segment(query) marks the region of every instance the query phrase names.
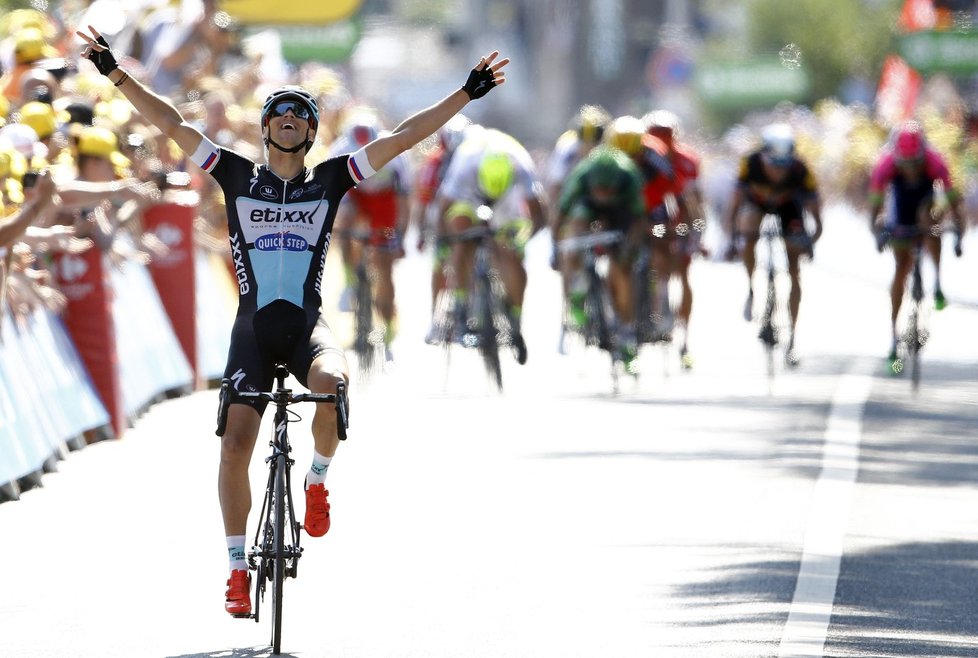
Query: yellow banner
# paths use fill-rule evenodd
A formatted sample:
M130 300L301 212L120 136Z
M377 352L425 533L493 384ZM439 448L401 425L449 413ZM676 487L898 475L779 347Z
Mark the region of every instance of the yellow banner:
M359 10L363 0L329 0L318 2L287 3L281 4L267 0L219 0L218 7L243 24L294 24L321 25L350 17Z

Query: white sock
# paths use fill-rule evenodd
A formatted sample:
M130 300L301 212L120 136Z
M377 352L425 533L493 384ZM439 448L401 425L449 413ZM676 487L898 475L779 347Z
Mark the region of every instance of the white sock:
M235 536L226 536L231 571L232 570L248 570L245 551L246 535L237 535Z
M311 467L306 477L306 482L307 486L313 484L320 484L325 482L327 471L332 458L321 455L314 450L314 455Z

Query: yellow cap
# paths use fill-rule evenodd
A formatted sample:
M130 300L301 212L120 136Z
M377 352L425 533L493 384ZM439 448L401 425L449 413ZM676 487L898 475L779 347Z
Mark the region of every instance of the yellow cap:
M57 56L57 51L45 43L43 32L38 28L34 27L27 27L17 31L14 40L14 49L15 59L17 63L31 63L46 57L53 57Z
M20 122L33 128L37 134L39 139L45 139L55 132L57 125L54 111L51 105L36 101L32 101L23 105L20 110Z
M84 128L80 133L78 137L78 153L81 155L105 158L111 158L112 154L117 152L118 139L113 132L105 128L98 126L90 126Z

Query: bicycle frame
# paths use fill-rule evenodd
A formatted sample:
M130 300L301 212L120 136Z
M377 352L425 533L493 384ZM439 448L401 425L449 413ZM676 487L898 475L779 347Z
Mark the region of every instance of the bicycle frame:
M481 353L488 373L498 388L502 390L502 375L499 348L508 345L514 347L515 324L506 307L498 278L493 268L492 259L493 240L498 232L488 225L492 211L486 206L480 206L478 218L486 222L453 235L443 236L439 239L441 244L452 244L471 242L476 244L473 265L472 292L469 301L468 327L456 327L454 308L449 307L444 309L446 316L441 339L447 346L458 333L462 332L462 344L467 347L475 347Z
M372 282L375 277L368 264L369 256L373 250L396 250L396 245L378 245L372 243L376 233L368 229L354 228L335 232L337 236L346 238L360 246L360 255L355 272L356 282L354 310L354 337L353 350L357 357L361 377L368 375L373 369L384 340L383 329L374 327L374 291Z
M921 374L920 359L920 352L928 338L928 332L924 325L923 301L924 297L921 267L921 258L923 249L923 238L918 236L914 238L913 253L914 261L909 280L911 297L911 303L903 337L903 341L910 361L911 379L912 387L916 392L919 388Z
M779 238L783 238L779 221L775 216L767 215L762 219L761 238L765 241L767 257L767 282L764 311L760 319L760 327L758 336L765 348L768 376L774 377L774 351L780 340L778 324L783 324L784 309L782 310L777 287L778 269L775 262L776 254L775 243Z
M600 248L617 244L622 241L623 237L620 231L603 231L566 238L560 241L556 247L561 254L583 253L583 269L587 282L585 306L589 320L582 333L586 345L595 345L609 353L612 363L612 374L617 382L617 365L622 359L616 339L614 316L605 280L600 275L597 268ZM566 320L562 326L561 342L567 326Z
M225 432L229 405L233 401L260 400L274 404L275 408L271 453L265 460L269 465L269 474L253 547L248 554L249 569L256 572L253 614L247 616L258 622L260 618L260 609L268 582L272 582L272 632L271 645L275 654L280 653L281 643L283 588L285 577L297 578L297 566L303 550L300 545L300 525L295 517L291 486L290 470L295 461L290 457L291 448L288 437L288 425L291 421L289 406L301 402L333 403L336 407L338 435L341 440L346 440L348 425L348 408L345 383L340 381L335 394L294 393L284 385L289 371L284 365L275 365L275 390L270 392L239 392L232 387L232 380L226 378L222 381L216 435L223 436Z

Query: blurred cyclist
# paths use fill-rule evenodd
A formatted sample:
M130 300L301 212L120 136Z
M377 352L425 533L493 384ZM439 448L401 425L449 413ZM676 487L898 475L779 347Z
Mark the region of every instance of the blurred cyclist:
M368 230L371 235L369 243L372 248L368 251L370 271L373 275L374 305L384 324L385 361L393 361L391 344L396 334L396 314L393 266L395 259L403 254L402 240L409 220L409 174L406 156L401 153L371 177L350 190L341 203L335 221L338 245L342 256L346 285L339 301L340 311L351 311L356 277L355 272L364 254L361 244L351 239L348 231L352 229ZM387 132L381 131L380 121L373 111L355 110L343 125L340 137L330 148L330 154L355 152Z
M225 374L238 390L259 391L270 388L276 362L285 362L301 384L318 393L335 393L338 382L350 380L345 356L321 315L321 284L326 254L338 203L348 190L435 131L472 100L481 97L506 80L501 69L509 62L494 52L483 58L460 89L402 122L390 135L382 136L356 151L326 160L310 170L303 161L315 138L320 114L315 97L299 86L284 86L271 92L261 110L260 134L267 151L267 164L260 165L235 152L216 145L182 117L171 102L157 95L119 68L106 40L89 25L90 34L77 32L87 46L83 54L127 97L137 110L219 182L226 196L230 239L239 288L239 302ZM231 403L222 444L218 487L231 565L225 607L231 615L245 616L251 613L248 569L245 557L245 531L252 500L248 472L265 404L243 402ZM320 403L311 424L315 447L311 468L306 477L306 510L303 526L311 536L323 536L330 527L330 508L324 486L327 468L338 446L335 407Z
M642 196L642 176L634 162L621 150L608 144L594 149L573 168L564 186L551 227L555 258L553 264L559 267L562 277L565 302L571 322L579 329L586 324L585 298L587 286L581 253L559 253L556 244L559 240L601 231L621 231L624 240L609 250L611 260L607 279L612 303L619 320L619 337L623 350L626 368L632 372L637 350L630 270L633 252L644 238L645 205Z
M822 234L821 205L815 179L808 167L795 153L795 141L792 129L786 123L770 124L761 131L762 147L742 159L736 187L732 195L725 221L735 238L742 238L741 250L743 262L748 276L749 291L744 310L745 320L751 320L754 296L752 285L755 263L755 249L763 216L770 214L778 218L787 257L791 287L789 297L791 332L785 358L788 366L798 365L798 358L794 349L795 334L802 292L800 279L799 258L802 254L812 255L814 244ZM815 227L814 233L809 236L804 223L805 213L811 214Z
M644 142L646 156L640 164L646 179L644 193L651 223L654 265L666 285L660 286L659 299L653 302L653 309L668 310L668 282L671 276L677 276L681 285L681 298L676 318L683 330L680 351L681 365L687 369L693 366L688 351L688 329L693 301L693 295L689 279L689 270L693 254L705 254L701 241L704 224L701 196L697 184L699 172L699 158L689 147L678 141L679 119L674 113L663 110L647 113L642 120L647 132ZM668 165L664 169L660 163L663 157Z
M545 173L546 192L551 200L559 198L561 188L573 167L597 145L603 141L605 130L612 119L609 113L601 106L587 104L580 107L567 130L559 136L547 163Z
M942 156L929 146L919 122L911 120L900 125L894 130L889 143L872 170L869 195L871 227L878 237L878 246L881 251L887 237L895 259L894 277L890 287L892 340L888 361L892 369L897 359L897 319L904 293L904 283L913 264L914 255L911 238L919 231L935 265L935 306L939 311L945 307L946 301L940 285L941 231L941 214L935 212L934 186L942 187L956 224L955 254L961 256L961 235L965 226L960 194L952 184L948 168ZM881 217L885 196L888 191L893 195L886 218Z
M445 234L443 209L438 200L441 186L454 153L467 133L482 130L463 115L458 114L438 130L436 147L427 155L419 168L414 193L414 206L412 211L417 232L417 250L422 251L433 235L433 247L431 281L431 325L425 337L426 343L431 344L436 340L437 329L434 322L434 315L437 297L446 287L445 267L451 250L447 245L439 244L437 238Z
M531 156L519 142L509 135L494 129L485 129L467 136L455 151L440 190L448 234L457 234L486 221L478 216L477 211L481 205L493 209L489 225L497 232L492 256L501 277L506 296L507 311L514 331L513 341L518 363L526 363L527 350L521 331L521 319L527 276L523 262L527 240L546 224L546 199ZM471 242L458 242L453 245L451 260L456 308L461 315L466 310L474 262L475 244ZM456 318L457 326L466 326L467 318L460 316Z

